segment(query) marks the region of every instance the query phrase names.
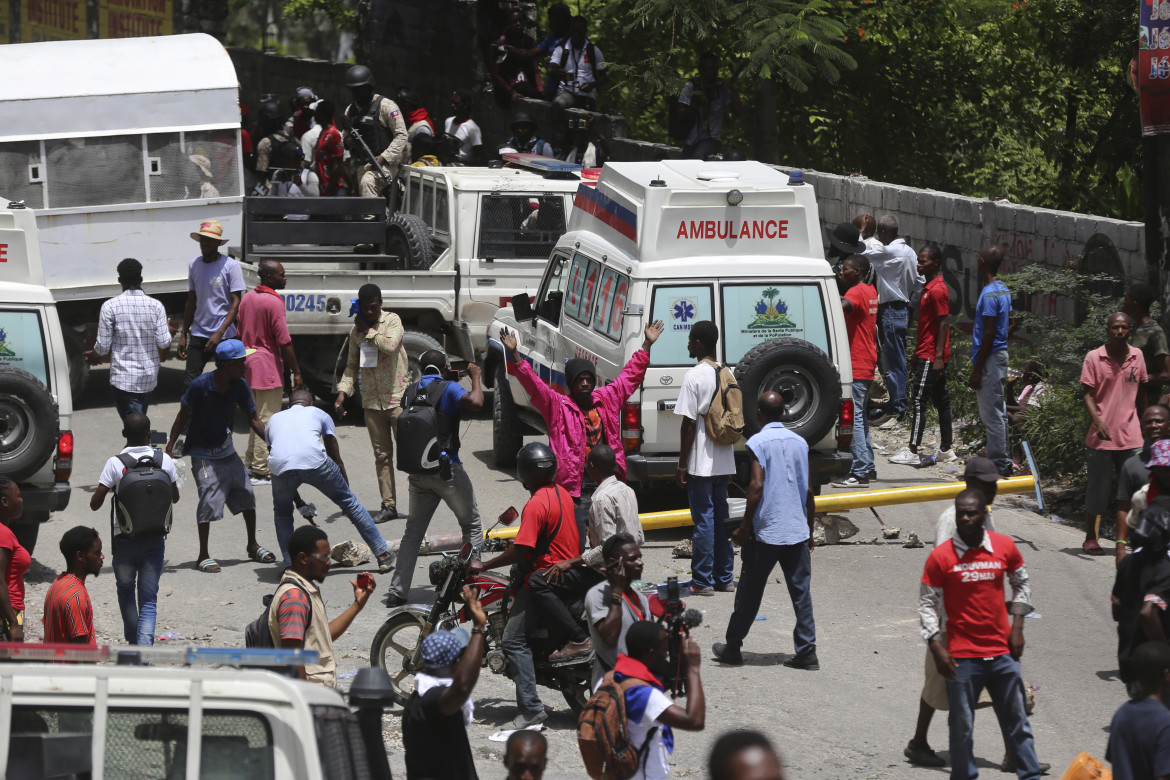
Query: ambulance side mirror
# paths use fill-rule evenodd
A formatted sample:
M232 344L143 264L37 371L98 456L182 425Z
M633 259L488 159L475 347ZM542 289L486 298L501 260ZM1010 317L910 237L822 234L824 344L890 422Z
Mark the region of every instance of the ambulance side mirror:
M526 293L522 293L511 298L511 302L515 318L517 322L524 322L533 320L535 316L532 308L530 296Z

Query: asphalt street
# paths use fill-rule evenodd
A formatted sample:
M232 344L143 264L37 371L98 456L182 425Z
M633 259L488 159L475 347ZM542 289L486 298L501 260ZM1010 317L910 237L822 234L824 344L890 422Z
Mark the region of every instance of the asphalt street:
M883 542L877 521L867 509L848 513L861 532L842 544L816 549L813 558L813 596L821 671L796 671L779 665L792 653L792 608L778 570L744 649L745 667L722 666L710 658L710 644L722 640L734 596L724 594L687 600L706 615L694 635L704 650L702 673L707 699L707 724L704 733L676 733L672 775L702 778L710 743L729 728L756 728L768 733L782 753L790 778L933 778L947 771L912 767L901 756L916 719L925 653L915 612L919 581L941 502L880 509L886 524L901 528L901 540ZM1126 696L1117 676L1116 635L1108 601L1115 568L1111 557L1091 558L1080 553L1081 532L1036 513L1034 497L1003 497L994 504L997 528L1015 539L1029 566L1037 614L1026 623L1025 681L1035 689L1036 708L1031 720L1040 760L1051 763L1056 778L1081 750L1103 759L1110 717ZM248 561L242 519L228 517L213 526L210 549L224 570L212 575L196 571L195 491L188 464L161 581L157 636L176 635L172 642L202 645L243 645L242 627L262 611L261 597L276 588L279 567ZM64 565L56 545L63 531L76 524L94 525L109 543L109 512L92 513L87 505L105 460L121 449L120 424L109 395L107 370L98 368L72 422L76 445L71 506L44 525L28 579L28 637L39 638L42 601L54 571ZM464 422L463 459L473 479L482 516L492 519L511 505L521 508L527 496L512 474L492 468L490 416ZM475 692L476 716L468 730L481 777L502 776L502 744L490 740L516 713L511 681L484 670ZM541 690L551 714L546 731L551 744L548 778L584 777L575 740L575 721L558 692ZM371 448L360 420L346 419L338 429L340 445L354 490L371 508L379 504ZM368 664L370 643L387 610L380 601L389 577L379 577L379 591L337 644L341 674ZM689 561L672 558L672 547L690 532L677 529L648 534L644 580L663 582L668 575L689 578ZM120 644L122 632L108 550L105 569L89 584L100 641ZM155 430L168 431L177 411L181 387L181 364L173 359L165 365L151 417ZM977 714L975 754L984 777L998 777L1003 748L992 711ZM939 467L922 470L890 464L879 456L879 487L926 484L956 478ZM321 509L320 521L333 542L359 538L348 521L311 488L304 495ZM357 572L335 567L324 587L328 611L337 615L353 598L348 582ZM275 550L269 487L257 487L260 544ZM405 777L396 710L384 719L394 773ZM433 558L420 557L410 600L430 603L425 568ZM449 511L441 506L431 525L431 533L455 533L460 529ZM931 745L946 755L946 716L938 716L930 732ZM684 506L681 493L650 497L655 509ZM387 540L400 538L405 520L378 526ZM900 545L910 531L918 534L927 547L907 550ZM398 475L399 509L407 509L407 479ZM248 439L241 415L235 438L241 453ZM897 430L889 438L891 454L902 444Z

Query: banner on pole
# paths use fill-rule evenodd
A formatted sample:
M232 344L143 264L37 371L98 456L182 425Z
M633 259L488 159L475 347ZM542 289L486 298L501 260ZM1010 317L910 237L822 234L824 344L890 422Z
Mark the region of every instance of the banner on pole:
M1143 135L1156 135L1170 132L1170 0L1140 0L1140 22L1136 85L1139 94L1142 131Z

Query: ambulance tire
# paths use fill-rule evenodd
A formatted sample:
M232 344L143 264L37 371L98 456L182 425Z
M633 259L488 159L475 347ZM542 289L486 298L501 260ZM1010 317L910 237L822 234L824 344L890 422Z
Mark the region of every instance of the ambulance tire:
M494 462L495 468L511 468L516 465L517 455L523 444L523 426L519 420L509 384L504 363L499 361L496 368L497 373L493 393L493 418L492 422Z
M745 426L745 438L758 433L762 426L755 413L759 397L769 391L780 392L785 398L785 411L782 420L786 427L802 436L811 445L815 445L830 432L839 415L841 392L839 374L827 355L816 346L804 340L791 338L777 338L757 345L742 358L735 367L735 376L743 395Z
M10 366L0 366L0 472L15 482L23 481L38 472L52 456L58 440L59 422L57 405L43 383L29 372Z
M404 270L428 270L436 260L434 246L427 224L418 216L396 213L389 220L386 227L386 236L385 253L401 258Z

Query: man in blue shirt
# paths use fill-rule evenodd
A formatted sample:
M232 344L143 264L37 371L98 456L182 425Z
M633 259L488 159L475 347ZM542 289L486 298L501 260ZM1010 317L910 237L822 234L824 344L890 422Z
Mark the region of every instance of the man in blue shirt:
M751 457L751 475L743 520L730 539L741 546L742 569L733 610L726 633L726 643L716 643L713 648L714 657L725 664L742 665L741 646L758 612L769 576L777 563L781 566L797 620L794 636L796 655L783 663L790 668L819 670L810 587L814 496L810 486L809 449L807 442L780 422L784 407L783 398L777 392L767 392L760 396L757 408L758 418L764 425L761 431L749 439L746 446Z
M344 512L376 557L380 573L390 572L393 562L393 554L377 529L369 513L352 492L341 456L332 419L327 413L315 407L313 393L303 388L291 391L289 409L274 414L265 425L266 443L270 449L268 462L272 475L273 511L278 541L285 569L291 567L292 562L289 552L289 540L293 532L293 507L297 489L302 484L308 484L319 490Z
M1106 758L1112 765L1115 780L1138 780L1142 778L1164 778L1170 775L1170 713L1166 706L1166 695L1170 680L1170 646L1162 642L1146 642L1138 648L1133 657L1134 670L1140 683L1140 694L1121 706L1113 716L1106 751Z
M480 379L482 371L476 363L467 365L472 387L469 393L456 382L447 382L439 402L439 412L448 417L452 435L450 447L446 450L451 462L451 475L446 480L441 473L409 475L409 515L397 555L397 561L386 602L391 607L403 604L408 596L421 543L440 500L445 502L456 517L462 529L464 543L478 544L482 539L482 524L471 481L458 457L459 443L458 428L462 411L479 411L483 405L483 392ZM420 393L433 382L442 381L448 366L446 354L440 350L429 350L420 356L421 378L414 388L414 393Z
M1008 364L1007 341L1013 327L1011 294L1006 285L996 277L1004 256L1000 247L990 246L980 251L978 259L978 272L982 287L977 303L973 326L972 359L972 371L968 385L977 391L978 408L986 431L986 457L993 461L1001 474L1006 477L1011 475L1011 461L1008 437L1008 421L1004 388Z
M208 573L218 573L221 566L209 555L208 546L210 523L222 518L225 505L233 515L243 513L247 535L247 555L257 563L275 563L275 556L257 543L255 502L250 480L241 459L235 451L231 428L234 411L237 406L247 414L251 428L263 439L265 431L244 376L246 355L253 352L237 339L228 339L219 343L215 350L216 366L214 371L201 374L190 383L181 399L181 406L172 427L165 453L172 457L177 437L187 428L186 444L182 454L191 456L191 466L198 492L197 522L200 547L196 565L199 570Z

